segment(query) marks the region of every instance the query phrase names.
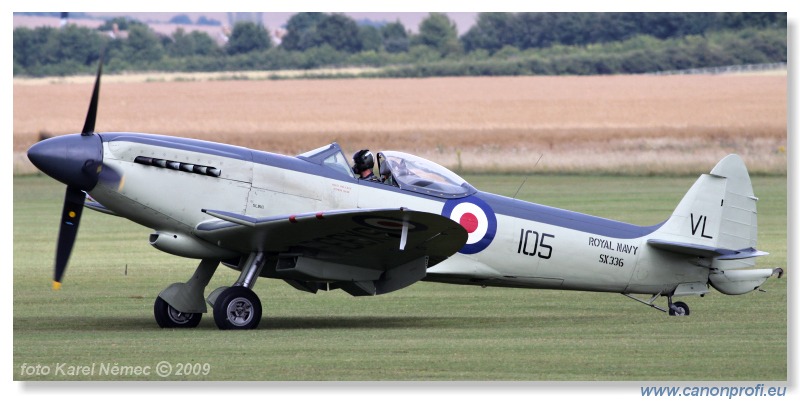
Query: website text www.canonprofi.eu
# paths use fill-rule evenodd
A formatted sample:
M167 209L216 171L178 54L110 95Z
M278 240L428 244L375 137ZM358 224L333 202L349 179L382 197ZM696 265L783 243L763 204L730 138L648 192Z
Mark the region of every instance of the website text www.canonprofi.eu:
M646 397L726 397L730 399L738 397L786 397L787 386L769 386L762 383L748 386L641 386L641 396Z

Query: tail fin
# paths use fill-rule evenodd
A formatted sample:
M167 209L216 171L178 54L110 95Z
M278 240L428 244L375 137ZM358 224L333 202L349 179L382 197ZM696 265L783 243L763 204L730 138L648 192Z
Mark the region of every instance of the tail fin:
M757 238L757 221L756 198L753 193L750 177L743 161L738 155L732 154L722 159L709 174L703 174L686 194L666 223L653 234L647 243L657 248L690 255L715 258L719 260L746 259L766 254L755 249Z

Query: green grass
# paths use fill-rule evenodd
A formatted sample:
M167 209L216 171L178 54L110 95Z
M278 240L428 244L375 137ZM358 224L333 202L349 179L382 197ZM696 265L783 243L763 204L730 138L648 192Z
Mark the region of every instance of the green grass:
M154 298L169 283L188 280L197 262L168 255L147 245L149 230L119 218L86 210L62 291L49 290L56 234L64 187L47 177L14 177L13 368L14 380L159 380L153 369L158 362L210 364L208 375L172 376L168 380L503 380L572 381L787 380L787 278L769 280L764 287L770 292L727 297L715 291L704 298L685 298L693 311L690 317L671 317L616 294L470 287L423 282L384 296L355 298L340 291L312 294L298 292L280 280L262 279L255 286L265 310L259 330L244 332L218 331L209 313L195 330L161 330L155 323L152 312ZM549 176L530 176L516 197L638 224L655 224L665 219L696 178ZM772 254L759 260L759 267L786 266L787 200L786 177L757 177L752 179L759 202L759 248ZM525 177L468 175L467 179L478 188L512 197ZM151 366L151 376L119 376L98 374L100 365ZM57 364L97 366L94 375L73 377L54 374ZM231 284L238 274L221 266L208 289ZM50 367L50 376L22 375L23 365Z

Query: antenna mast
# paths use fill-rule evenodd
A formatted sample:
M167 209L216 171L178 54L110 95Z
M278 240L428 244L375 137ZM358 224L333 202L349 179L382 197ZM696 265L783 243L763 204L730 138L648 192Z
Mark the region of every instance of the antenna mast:
M526 176L522 183L520 185L512 198L516 199L517 196L522 187L525 183L526 182L529 175L527 176ZM544 154L540 154L540 156L533 168L535 170L536 167L542 158Z

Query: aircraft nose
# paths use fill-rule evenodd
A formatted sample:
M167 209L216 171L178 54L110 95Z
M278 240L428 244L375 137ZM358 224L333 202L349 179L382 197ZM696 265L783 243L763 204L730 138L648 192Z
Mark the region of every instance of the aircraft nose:
M49 176L69 186L88 191L94 188L98 181L103 156L102 139L97 135L88 135L72 134L47 139L34 144L28 151L28 158L36 167Z

